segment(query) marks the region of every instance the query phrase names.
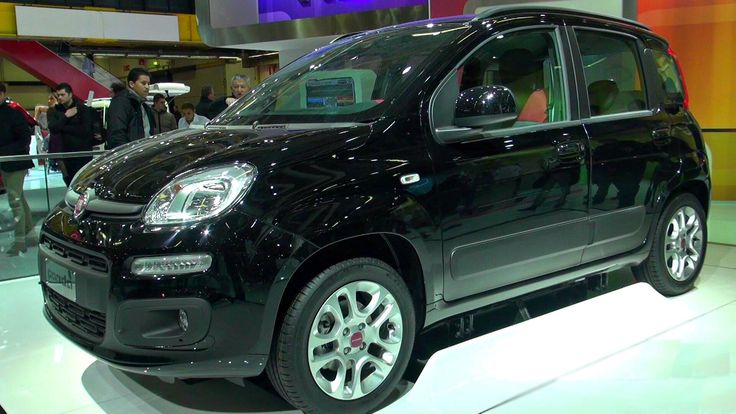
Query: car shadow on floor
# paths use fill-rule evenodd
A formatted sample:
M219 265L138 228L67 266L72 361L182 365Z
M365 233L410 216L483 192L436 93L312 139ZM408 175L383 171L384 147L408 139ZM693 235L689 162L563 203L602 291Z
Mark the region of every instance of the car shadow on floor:
M223 413L299 413L279 396L267 383L267 379L259 377L247 380L239 379L212 379L185 381L180 379L168 382L153 376L124 372L96 360L82 375L83 386L101 409L108 413L119 412L162 413L182 412Z

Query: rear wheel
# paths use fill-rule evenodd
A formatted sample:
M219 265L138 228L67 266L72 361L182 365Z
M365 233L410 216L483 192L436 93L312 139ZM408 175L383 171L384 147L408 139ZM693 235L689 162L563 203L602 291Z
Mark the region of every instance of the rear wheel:
M659 292L667 296L672 296L684 293L691 289L702 268L706 250L707 230L704 210L696 197L689 193L685 193L677 196L668 204L659 219L653 241L648 258L640 265L634 268L634 275L641 281L648 282Z
M415 312L410 294L404 282L397 272L384 262L370 258L358 258L344 261L325 270L307 284L296 297L286 314L266 372L279 393L296 407L308 413L358 413L369 412L381 404L395 388L409 361L415 333Z

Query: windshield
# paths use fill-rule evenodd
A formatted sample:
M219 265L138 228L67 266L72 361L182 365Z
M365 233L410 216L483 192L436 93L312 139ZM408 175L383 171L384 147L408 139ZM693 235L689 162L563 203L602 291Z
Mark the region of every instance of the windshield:
M269 78L248 94L232 105L210 124L217 125L250 125L256 122L262 124L345 122L363 122L377 118L384 113L393 98L403 93L429 62L434 57L460 35L468 27L458 23L430 24L420 26L395 27L359 34L326 46L300 58Z

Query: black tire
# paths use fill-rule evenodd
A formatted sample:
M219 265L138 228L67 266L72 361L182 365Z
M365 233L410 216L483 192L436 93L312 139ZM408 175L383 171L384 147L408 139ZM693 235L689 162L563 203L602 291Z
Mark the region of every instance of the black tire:
M400 275L386 263L372 258L356 258L341 262L326 269L309 282L296 297L288 309L280 328L266 371L276 390L291 404L307 413L367 413L379 407L395 388L407 367L412 349L416 330L415 310L409 290ZM371 379L375 387L363 396L352 399L339 399L349 387L342 387L331 396L319 386L315 375L323 375L320 369L313 376L308 354L327 349L318 357L339 358L344 367L349 366L344 360L371 352L382 352L386 349L376 345L368 345L370 335L394 335L398 330L401 340L392 346L399 350L396 357L382 380L373 381L374 373L381 373L377 365L365 364L346 372L359 373L361 378ZM345 312L345 296L340 296L346 288L377 284L391 295L380 301L367 324L352 326L349 322L337 329L339 321L334 323L324 335L328 338L336 336L335 342L310 349L309 343L313 327L320 329L328 325L322 318L331 316L329 312L317 314L325 309L328 299L340 304L342 318L347 322L351 316ZM395 304L399 309L381 323L377 322L386 309L392 309ZM363 341L363 346L353 348L355 341ZM399 313L400 317L399 325L393 324ZM343 349L345 339L351 344ZM353 374L346 374L340 378L350 378ZM361 299L356 299L355 303L362 306ZM351 333L345 336L345 326ZM347 348L350 353L342 353ZM390 341L396 338L387 337Z
M643 263L633 268L633 272L637 280L648 283L660 293L666 296L674 296L682 294L690 290L693 286L702 268L705 257L707 245L707 226L705 213L701 204L696 197L688 193L682 193L673 198L665 208L659 218L648 257ZM671 222L680 211L689 211L699 221L701 234L697 237L697 241L692 243L685 241L685 248L682 249L681 241L674 241L670 237L672 229ZM679 277L674 276L668 264L673 262L664 251L668 241L671 246L675 245L685 253L695 252L698 248L692 249L696 245L700 249L698 259L695 263L690 262Z

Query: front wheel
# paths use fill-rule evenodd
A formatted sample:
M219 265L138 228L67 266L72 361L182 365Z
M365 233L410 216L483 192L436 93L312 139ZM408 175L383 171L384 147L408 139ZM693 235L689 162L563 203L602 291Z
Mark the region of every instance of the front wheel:
M706 252L707 228L704 210L696 197L689 193L685 193L677 196L668 204L659 219L651 248L647 259L640 265L634 268L634 273L638 280L650 283L657 291L666 296L675 296L686 292L691 289L702 268Z
M296 297L285 316L266 372L278 392L296 407L308 413L362 413L371 411L381 404L395 388L409 361L415 333L415 312L411 295L400 275L386 263L372 258L357 258L341 262L325 270L307 284Z

